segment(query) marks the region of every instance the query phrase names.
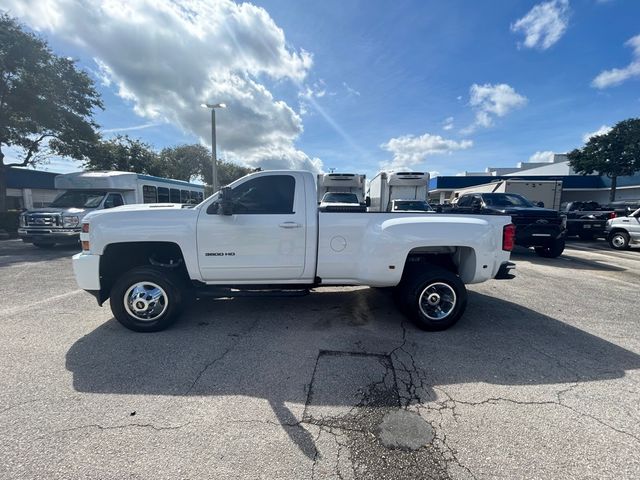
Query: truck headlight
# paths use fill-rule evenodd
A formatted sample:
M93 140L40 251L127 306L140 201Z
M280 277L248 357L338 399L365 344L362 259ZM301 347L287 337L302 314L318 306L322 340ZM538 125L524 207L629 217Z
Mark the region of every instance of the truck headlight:
M565 215L561 215L561 225L563 229L566 228L567 224L567 216Z
M68 228L70 228L78 226L79 222L79 218L76 216L65 216L67 217L63 217L63 227Z
M21 214L20 216L19 214L19 226L22 227L26 227L26 216L25 214Z

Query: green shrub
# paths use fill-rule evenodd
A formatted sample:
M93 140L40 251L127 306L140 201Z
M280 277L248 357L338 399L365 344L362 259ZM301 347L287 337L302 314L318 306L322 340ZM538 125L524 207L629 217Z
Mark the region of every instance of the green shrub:
M18 227L18 219L20 212L16 211L10 211L6 212L0 212L0 230L3 230L10 234L16 234Z

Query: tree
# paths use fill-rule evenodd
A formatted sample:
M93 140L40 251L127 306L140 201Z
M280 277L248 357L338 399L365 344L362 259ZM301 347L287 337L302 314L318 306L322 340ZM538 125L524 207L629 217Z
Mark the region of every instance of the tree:
M57 56L49 48L47 43L32 33L26 32L16 20L5 14L0 14L0 212L6 211L6 173L8 167L33 165L42 160L42 153L48 150L52 153L83 160L98 139L97 126L92 119L94 110L103 107L99 95L94 88L93 82L86 73L78 69L74 60ZM5 146L18 154L18 158L10 163L5 163Z
M203 146L199 144L193 144L189 145L181 145L162 149L158 157L158 166L167 178L172 178L187 181L193 180L197 177L202 177L203 169L204 165L211 161L211 157L209 151Z
M84 165L87 170L112 170L141 173L160 176L166 176L161 166L158 161L158 156L151 146L137 139L133 139L127 136L118 135L111 139L97 143L91 150L87 157Z
M640 170L640 118L633 118L619 122L606 134L591 137L583 148L574 150L568 154L570 164L576 172L586 175L596 172L608 176L611 180L610 201L615 201L617 182L618 176L628 176L633 175Z
M167 147L156 153L151 146L137 139L133 139L125 135L115 137L109 140L99 142L92 150L85 163L85 168L89 170L113 170L134 172L187 181L195 181L200 180L210 185L212 177L211 154L207 148L199 144L186 144L173 147ZM230 162L218 162L218 177L221 185L225 185L251 172L253 170Z
M159 158L161 169L167 177L190 181L196 178L200 179L206 184L211 185L212 179L212 167L211 152L205 146L198 144L192 144L190 145L182 145L163 149L160 153ZM231 162L226 162L218 160L217 170L218 176L218 181L220 185L226 185L243 176L251 172L251 168L241 166Z

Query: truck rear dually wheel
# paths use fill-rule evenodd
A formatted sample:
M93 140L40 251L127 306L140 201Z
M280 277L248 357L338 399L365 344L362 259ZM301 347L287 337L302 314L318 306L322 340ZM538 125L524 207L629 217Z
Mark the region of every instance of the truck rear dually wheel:
M165 329L175 322L181 313L183 301L183 282L179 275L166 269L150 266L142 266L130 270L121 276L112 287L110 298L111 310L117 320L128 329L139 332L155 332Z
M464 284L457 275L450 271L435 267L422 272L412 274L398 285L394 296L399 304L400 309L422 329L432 331L444 330L455 324L465 311L467 300L467 293Z

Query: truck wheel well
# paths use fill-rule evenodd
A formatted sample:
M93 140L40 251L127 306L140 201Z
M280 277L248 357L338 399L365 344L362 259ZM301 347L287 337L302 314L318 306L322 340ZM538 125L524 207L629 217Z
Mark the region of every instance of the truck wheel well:
M454 262L453 253L416 252L412 251L408 254L403 271L403 278L412 274L417 271L424 270L425 266L436 266L452 272L458 275L458 270Z
M188 275L185 264L183 255L180 248L177 244L169 242L126 242L111 244L106 247L100 259L101 298L100 303L109 297L112 286L121 275L135 267L148 265L152 265L170 270L184 276L188 279Z

